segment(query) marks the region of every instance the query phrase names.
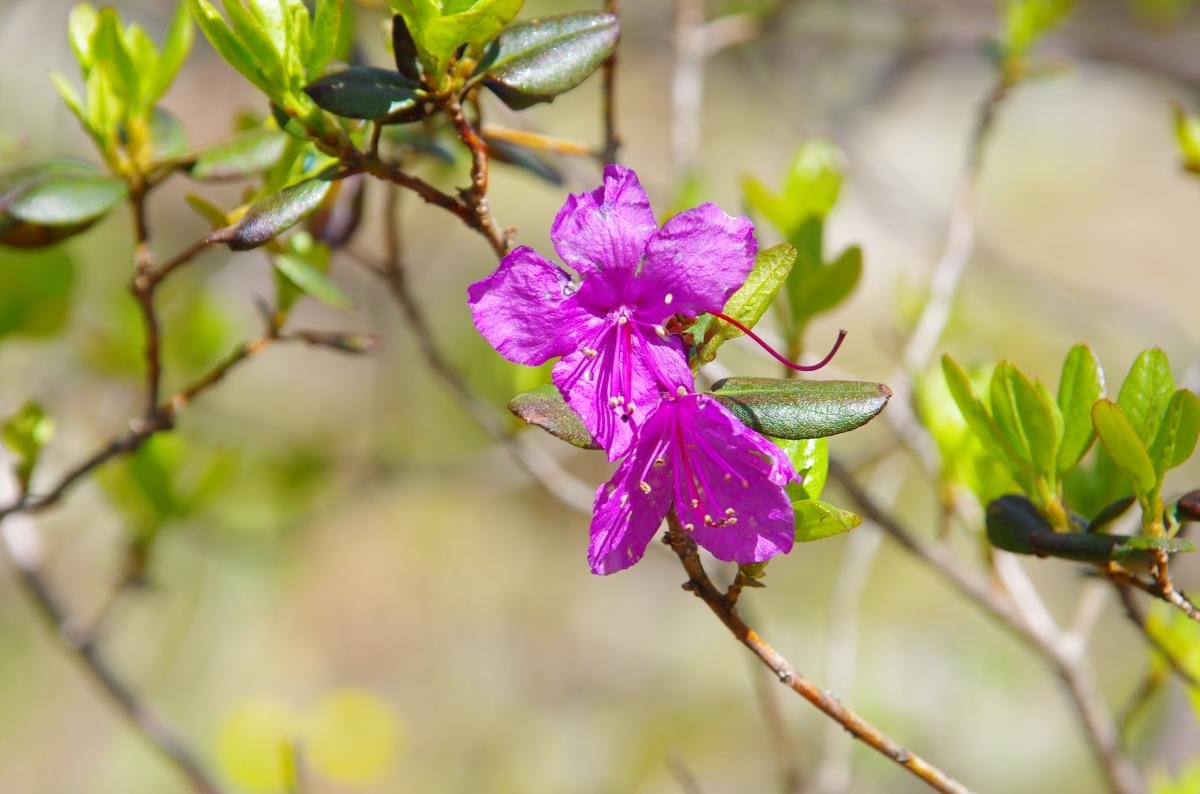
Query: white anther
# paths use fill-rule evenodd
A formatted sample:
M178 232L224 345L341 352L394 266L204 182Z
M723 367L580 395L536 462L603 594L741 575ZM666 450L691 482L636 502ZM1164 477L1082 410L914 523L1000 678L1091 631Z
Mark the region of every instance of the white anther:
M651 486L646 481L641 481L639 484L640 489L646 494L651 493Z
M667 293L664 298L664 304L668 304L672 303L673 299L673 293Z

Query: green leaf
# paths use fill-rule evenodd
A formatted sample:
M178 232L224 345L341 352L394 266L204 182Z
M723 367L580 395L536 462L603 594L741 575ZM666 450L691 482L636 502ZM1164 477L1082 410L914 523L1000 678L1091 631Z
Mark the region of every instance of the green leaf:
M1094 439L1094 430L1091 419L1091 410L1096 401L1102 398L1105 392L1104 374L1096 355L1087 345L1078 344L1070 350L1064 362L1058 388L1057 402L1063 421L1063 439L1057 455L1057 470L1060 475L1073 468L1087 452Z
M1120 406L1108 400L1099 400L1092 409L1093 422L1097 434L1107 451L1118 466L1129 474L1139 495L1149 494L1156 489L1158 482L1154 466L1144 445Z
M293 284L304 292L334 308L345 310L352 308L353 304L349 297L323 273L303 258L290 254L283 254L272 258L273 263L277 270Z
M721 380L713 385L712 394L744 424L765 435L785 439L804 439L825 437L853 430L867 423L882 411L893 393L883 384L852 381L806 381L765 378L735 377Z
M793 502L796 523L795 528L795 542L807 542L823 539L846 532L860 525L862 519L857 515L816 499L807 499Z
M804 223L812 219L823 220L836 202L842 186L841 155L837 147L824 139L814 138L802 143L793 155L784 178L782 193L777 194L759 180L749 175L743 177L742 186L744 197L751 208L771 223L784 238L792 242Z
M615 15L599 12L582 12L509 25L495 40L493 57L486 71L486 85L510 107L524 108L540 102L545 102L578 86L613 54L620 32L620 23Z
M13 415L6 420L0 430L4 443L17 458L16 472L22 487L27 487L41 454L43 447L51 440L54 430L54 423L45 413L41 406L33 402L27 402Z
M190 51L194 36L192 20L185 0L181 0L177 6L176 11L167 30L156 73L152 78L148 101L152 103L164 95L173 83Z
M985 450L998 460L1005 463L1015 472L1025 468L1025 462L1012 447L997 422L987 410L977 396L965 371L948 355L942 357L942 365L947 385L953 398L969 428L982 444Z
M1052 483L1055 479L1057 453L1062 434L1062 420L1057 414L1058 408L1044 387L1040 388L1011 363L1003 361L996 367L991 384L991 404L993 416L1013 449L1043 477Z
M58 333L66 321L75 279L75 264L64 249L13 252L0 248L0 338L10 335L29 337L48 337Z
M744 284L729 298L723 309L723 313L751 328L761 319L782 287L796 259L796 251L791 245L782 244L759 252L754 265ZM705 324L702 341L698 343L693 365L701 365L713 361L718 349L725 342L742 335L742 331L730 324L712 317L710 322Z
M1175 392L1167 407L1156 436L1149 449L1149 453L1157 478L1161 482L1165 472L1182 464L1190 457L1195 449L1200 432L1200 397L1185 388Z
M788 494L794 501L806 499L819 499L827 482L829 460L827 438L794 440L784 439L770 439L785 452L797 473L803 480L799 483L790 483L787 487Z
M274 165L284 153L289 136L281 131L274 129L255 129L238 136L229 141L206 148L193 155L193 160L187 171L192 178L203 181L213 181L245 178L259 174Z
M418 101L418 85L394 71L373 67L351 67L322 77L305 87L304 91L323 109L340 116L359 119L376 119L415 107Z
M439 84L452 55L463 45L481 45L493 39L502 28L516 16L523 4L523 0L388 0L390 6L403 17L415 43L427 77Z
M117 96L132 113L137 114L141 110L140 91L141 77L131 54L126 47L122 34L119 15L113 7L105 7L100 10L97 27L93 35L92 47L96 65L105 74Z
M1120 389L1117 402L1143 445L1148 447L1155 437L1163 413L1175 390L1175 385L1166 354L1160 348L1152 348L1142 352L1135 360Z
M127 187L124 182L105 175L85 164L67 160L58 160L28 165L0 175L0 244L18 247L40 247L54 243L85 230L109 212L126 195Z
M1003 0L1002 48L1008 57L1022 57L1027 54L1042 36L1060 23L1070 12L1074 4L1072 0Z
M1173 109L1174 131L1176 140L1182 156L1184 167L1193 171L1200 172L1200 116L1188 115L1180 105L1175 105Z
M222 0L233 33L245 48L270 87L267 91L269 96L274 96L287 87L286 69L282 57L285 47L278 47L274 37L284 36L282 26L269 32L256 15L242 6L243 0Z
M568 407L556 386L548 384L516 396L508 404L508 410L526 423L540 427L556 437L578 448L591 450L600 449L577 414Z
M862 252L860 247L856 245L845 249L835 261L813 273L811 278L806 280L796 279L796 289L789 293L791 299L795 304L794 313L806 318L825 312L837 306L852 292L859 282L862 271Z
M189 5L193 16L204 35L223 60L266 94L270 95L273 91L272 82L256 64L255 57L252 52L229 27L222 16L213 6L209 0L189 0ZM230 0L235 3L239 0Z
M332 182L331 176L326 174L308 179L257 201L250 205L238 222L217 234L217 240L225 243L233 250L248 250L264 244L290 228L316 210L330 189Z
M313 78L320 74L334 57L340 37L340 29L342 24L343 0L316 0L311 34L312 40L312 49L306 64L308 77Z
M68 37L75 57L85 74L92 67L94 60L92 49L92 39L99 20L99 15L92 3L82 2L73 7L68 16Z
M289 0L244 0L259 27L270 40L273 49L278 53L282 53L288 48L288 34L286 20L287 15L285 6L290 5ZM243 2L243 0L222 0L228 8L230 4Z

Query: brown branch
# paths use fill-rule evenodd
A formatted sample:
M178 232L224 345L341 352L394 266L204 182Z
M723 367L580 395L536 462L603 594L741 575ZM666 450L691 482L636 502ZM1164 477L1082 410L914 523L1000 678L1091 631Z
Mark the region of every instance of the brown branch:
M602 151L602 159L607 164L616 163L622 142L617 131L616 83L618 60L618 53L621 37L619 32L613 52L603 65L602 70L603 85L602 90L603 108L604 144ZM605 0L605 11L620 17L620 0Z
M140 696L129 687L107 659L91 636L77 634L67 608L46 577L41 565L40 539L31 523L19 526L13 522L29 520L11 515L0 529L5 551L16 569L22 586L45 626L79 661L83 670L115 704L139 734L169 761L187 779L193 790L201 794L220 794L221 790L213 777L191 751L175 728L141 700Z
M1060 636L1053 636L1019 609L1012 596L990 584L980 576L964 566L943 546L929 544L917 537L877 504L840 462L830 460L830 476L844 488L859 511L906 550L950 583L973 604L987 612L1046 661L1065 685L1092 750L1104 773L1110 790L1119 794L1130 794L1144 790L1140 775L1121 747L1117 727L1099 696L1089 668L1082 663L1078 645L1062 642Z
M731 633L770 669L782 683L803 697L822 712L839 723L854 737L907 770L935 790L952 794L967 794L970 790L919 756L913 753L840 703L837 699L822 690L802 675L781 655L742 620L735 607L713 584L704 569L691 538L680 529L674 516L668 516L669 529L663 541L678 555L690 580L683 587L705 602Z
M1130 621L1136 626L1148 643L1163 659L1171 670L1188 686L1194 688L1200 688L1200 681L1149 628L1146 618L1136 600L1130 587L1113 583L1116 589Z
M1200 608L1182 593L1173 587L1165 590L1158 580L1146 581L1114 565L1110 565L1104 572L1106 576L1116 584L1120 586L1132 587L1162 600L1180 610L1192 620L1200 623Z
M433 332L417 297L412 291L403 259L399 209L400 192L394 190L389 193L384 217L385 259L381 264L352 249L345 250L348 255L385 283L412 335L420 354L430 369L477 425L504 447L523 468L561 502L581 512L591 512L593 490L564 471L545 453L535 447L525 445L521 437L514 435L500 415L473 391L458 371L443 355L434 338Z
M463 106L456 98L445 102L444 109L460 139L468 148L472 156L471 185L463 194L467 204L473 215L473 226L487 238L497 256L504 256L509 250L508 236L500 230L489 207L487 197L489 174L489 156L487 144L467 119Z

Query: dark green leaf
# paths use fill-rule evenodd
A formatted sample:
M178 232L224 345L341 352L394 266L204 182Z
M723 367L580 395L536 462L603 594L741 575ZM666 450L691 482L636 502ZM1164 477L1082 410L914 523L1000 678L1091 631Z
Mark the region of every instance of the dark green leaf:
M1100 400L1093 407L1092 416L1096 433L1115 463L1131 477L1136 491L1141 495L1148 494L1157 488L1158 481L1153 464L1145 447L1120 406L1108 400Z
M561 186L564 181L562 172L552 162L529 149L506 140L485 136L490 159L516 166L556 186Z
M51 244L84 230L101 218L125 197L127 190L125 183L107 176L84 164L71 161L50 161L20 168L0 176L0 244L21 247L39 247Z
M540 427L555 436L579 448L592 450L600 449L577 414L568 407L558 389L552 385L545 385L531 391L518 395L509 402L508 410L527 423Z
M188 173L194 179L205 181L240 179L255 175L268 169L283 155L288 139L287 134L275 129L257 129L242 134L229 141L203 149L194 155Z
M620 32L620 23L616 16L600 12L583 12L514 24L502 31L493 45L496 49L486 76L486 85L511 107L522 108L541 102L548 101L580 84L613 54Z
M806 381L763 378L734 377L721 380L714 384L712 394L742 422L762 434L783 439L799 439L818 438L846 432L864 425L881 412L893 393L883 384L852 381Z
M1139 354L1122 384L1117 401L1137 436L1146 448L1153 442L1163 413L1175 390L1175 385L1166 354L1160 348L1151 348Z
M347 244L361 225L364 210L367 178L361 173L336 182L316 212L307 219L305 228L315 239L332 248L340 248Z
M759 252L752 270L744 283L726 302L723 313L752 329L762 317L782 287L796 259L796 250L789 244L781 244ZM725 342L742 335L742 331L730 324L713 317L704 327L702 340L697 340L697 348L693 363L701 365L713 361L718 349Z
M308 179L251 204L236 224L214 234L219 241L226 243L232 250L248 250L262 245L285 231L316 210L330 189L332 181L328 174Z
M305 87L305 92L323 109L340 116L361 119L376 119L412 108L417 105L417 83L394 71L373 67L351 67L344 70L326 75Z
M1124 513L1136 502L1136 498L1132 495L1122 498L1108 505L1095 516L1087 525L1087 532L1096 532L1101 530Z
M1188 551L1191 544L1164 539L1117 536L1086 532L1056 533L1026 497L1008 494L988 504L986 517L987 535L993 546L1013 553L1055 557L1093 563L1124 559L1135 552L1152 548L1166 548L1170 551Z
M1105 392L1104 373L1094 353L1087 345L1079 344L1072 348L1064 361L1058 389L1057 402L1063 421L1063 439L1057 455L1057 470L1061 474L1073 468L1088 450L1094 439L1094 430L1091 419L1091 410L1096 401L1102 398Z
M1157 476L1161 480L1166 471L1182 464L1189 458L1195 449L1200 432L1200 397L1185 388L1175 392L1167 407L1155 438L1149 449L1149 453Z
M862 519L855 514L816 499L809 499L793 502L795 515L795 542L806 542L819 540L846 532L860 525Z
M402 75L418 83L421 77L416 45L406 23L401 15L397 14L393 16L392 36L393 52L398 72Z

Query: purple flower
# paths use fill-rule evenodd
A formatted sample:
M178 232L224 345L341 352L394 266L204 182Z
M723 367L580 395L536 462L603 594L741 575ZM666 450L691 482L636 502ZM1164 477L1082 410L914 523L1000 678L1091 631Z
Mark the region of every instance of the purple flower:
M633 441L635 427L652 412L663 390L692 381L682 340L666 334L662 325L674 314L694 315L720 309L751 272L757 250L751 222L743 217L733 218L709 203L678 214L658 228L647 197L633 171L615 164L605 167L603 184L592 192L569 196L554 222L550 234L559 258L579 275L578 281L528 247L519 247L505 257L494 274L468 288L468 300L477 329L503 356L519 364L538 365L561 355L552 379L612 461L623 455Z
M596 492L588 561L594 574L610 574L638 562L669 510L674 509L683 530L718 559L745 564L760 562L791 549L794 538L794 513L784 486L799 479L786 455L770 441L741 424L725 407L709 396L690 393L680 386L676 394L664 395L657 409L640 427L631 450L612 478Z

